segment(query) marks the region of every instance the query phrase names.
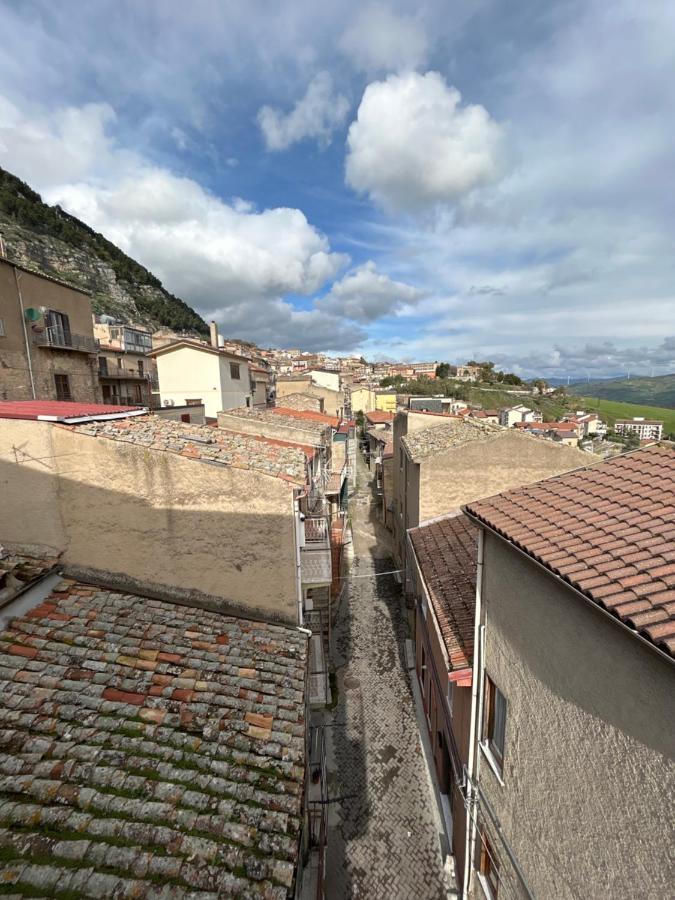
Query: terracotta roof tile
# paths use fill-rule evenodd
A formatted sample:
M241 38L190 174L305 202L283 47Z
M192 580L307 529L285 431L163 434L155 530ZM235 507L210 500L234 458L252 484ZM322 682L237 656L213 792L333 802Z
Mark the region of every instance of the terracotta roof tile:
M304 782L306 638L298 630L262 624L159 601L68 582L37 608L38 616L14 618L0 638L0 880L11 893L34 896L153 897L218 897L285 898L293 895ZM47 611L60 609L64 621L53 622Z
M444 517L413 529L409 532L418 564L433 606L447 651L454 669L466 668L472 666L474 626L477 554L477 529L464 515Z
M466 508L467 512L499 533L549 568L668 653L673 653L672 635L675 630L675 550L675 449L669 445L655 445L582 469L470 504Z

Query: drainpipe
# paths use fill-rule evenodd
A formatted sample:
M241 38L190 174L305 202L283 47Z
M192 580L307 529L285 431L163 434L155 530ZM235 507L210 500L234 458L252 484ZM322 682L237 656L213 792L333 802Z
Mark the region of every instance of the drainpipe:
M477 560L476 605L474 627L474 648L469 745L466 792L467 823L465 845L465 861L463 877L462 898L466 900L469 890L476 836L476 821L475 808L477 796L474 786L474 769L477 752L477 741L479 697L480 692L479 683L483 680L478 676L482 669L481 634L483 565L484 561L484 530L480 527L478 537Z
M28 337L22 297L19 281L19 277L16 266L13 268L16 286L19 300L25 345L27 354L28 365L31 387L32 399L36 399L36 393L32 366L32 362Z
M298 625L303 626L303 602L302 579L301 551L300 548L300 528L303 527L300 517L299 500L294 494L292 501L292 506L294 521L294 529L296 572L297 598L298 608Z

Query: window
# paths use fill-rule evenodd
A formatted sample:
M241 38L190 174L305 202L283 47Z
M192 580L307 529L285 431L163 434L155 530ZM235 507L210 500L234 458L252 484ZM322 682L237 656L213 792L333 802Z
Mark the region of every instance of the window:
M99 371L99 375L104 376L104 377L108 375L108 369L107 362L108 364L107 358L103 357L99 357L98 362Z
M4 326L4 322L2 318L0 318L0 337L2 337L6 336L5 328Z
M448 680L447 691L447 702L449 710L452 716L453 707L454 693L454 682Z
M425 688L426 662L426 652L424 647L422 645L421 649L420 670L420 680L422 695L424 696L425 692Z
M123 358L119 357L117 359L117 366L118 370L122 371L122 359Z
M506 699L490 678L486 675L486 685L484 731L484 741L501 770L503 764L505 744L505 733L507 704Z
M187 406L198 406L202 405L202 399L200 398L194 398L192 399L186 399L186 402L185 400Z
M138 371L139 375L143 376L144 374L144 361L140 360L138 360Z
M69 401L72 399L70 389L69 376L64 374L55 374L54 378L56 393L56 400L62 400Z
M143 399L142 395L141 386L137 384L133 385L134 398L134 402L139 404L142 403Z
M232 380L240 380L240 364L230 362L230 376Z
M191 417L189 413L184 413L186 414L181 414L181 421L186 423L190 423L191 421Z
M485 829L481 828L479 831L480 843L479 871L482 878L481 882L489 891L489 896L495 900L498 896L499 876L499 864L492 846L488 839Z
M47 329L48 339L50 344L58 346L71 347L72 341L68 315L53 310L49 310L45 317Z

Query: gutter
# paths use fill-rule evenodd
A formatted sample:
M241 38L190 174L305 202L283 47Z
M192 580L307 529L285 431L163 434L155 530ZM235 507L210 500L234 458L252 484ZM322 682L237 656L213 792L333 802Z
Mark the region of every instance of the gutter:
M474 795L474 769L477 752L477 717L479 697L479 682L482 682L482 674L483 661L481 655L482 586L484 563L484 534L481 528L478 535L476 594L476 603L474 627L473 674L472 685L469 742L466 787L466 808L469 820L465 840L465 858L462 897L467 899L469 890L475 849L476 831L477 827L476 816L472 814L472 805L476 810L477 804Z
M675 659L660 648L650 640L644 637L636 630L628 625L589 597L553 570L536 559L526 551L516 545L513 541L473 514L465 506L461 510L481 529L480 536L485 529L515 550L524 558L558 582L562 586L571 591L597 612L602 614L613 623L631 636L633 640L637 639L646 647L668 662L671 666L675 665Z

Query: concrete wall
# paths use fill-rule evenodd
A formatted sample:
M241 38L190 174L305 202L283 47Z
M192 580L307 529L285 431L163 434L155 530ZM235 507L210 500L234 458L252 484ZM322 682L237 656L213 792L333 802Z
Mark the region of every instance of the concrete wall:
M379 393L375 395L375 409L377 410L391 412L396 412L396 394L390 394L386 393L380 394Z
M204 404L207 417L215 419L220 410L245 406L250 395L250 382L246 360L239 362L240 370L240 380L231 380L229 365L231 361L226 355L191 347L178 347L174 350L157 355L157 365L161 402L172 399L176 405L183 406L191 399L198 399Z
M511 431L499 431L493 438L470 442L429 457L420 461L419 514L421 521L451 512L469 502L593 463L597 458L585 453L545 440Z
M253 471L208 465L171 454L77 433L68 427L4 419L1 424L0 483L3 487L3 514L0 518L0 541L44 545L64 552L64 562L74 568L108 573L120 584L176 593L190 600L208 600L213 607L296 623L297 619L293 484Z
M663 898L672 894L672 801L675 790L675 718L673 707L675 680L673 666L493 535L485 535L484 607L486 618L486 670L508 700L503 781L502 787L480 753L480 782L536 897L566 900L581 898ZM510 896L522 896L511 867L495 839Z
M308 372L314 385L332 390L336 393L340 391L340 375L336 372L331 372L313 369Z
M34 323L27 322L28 348L27 353L21 310L13 266L0 259L0 317L3 321L5 336L0 338L0 400L32 399L32 394L28 360L30 356L37 399L56 399L55 374L68 375L73 400L91 402L100 401L96 359L94 355L79 351L42 347L35 344L39 334L32 331L31 324L44 325L42 318ZM87 294L32 273L17 269L24 309L46 307L68 315L72 334L83 335L93 340L93 331L90 298Z
M372 389L355 387L351 389L351 405L353 413L359 412L372 412L375 408L375 393Z
M163 419L167 419L173 421L186 421L192 424L205 424L205 407L202 405L194 405L190 406L185 406L163 407L152 410L152 414L158 416ZM190 419L184 420L182 417L188 415Z
M228 415L226 410L218 414L218 426L226 430L300 443L312 446L323 446L325 433L311 429L303 429L302 420L298 420L297 426L291 426L280 423L276 423L267 419L259 419L254 416L236 416Z
M297 379L285 381L281 377L276 380L276 400L278 406L284 406L283 397L288 394L302 393L314 398L322 400L324 414L341 417L344 404L344 394L340 391L336 391L314 384L308 376L307 378L301 380Z

